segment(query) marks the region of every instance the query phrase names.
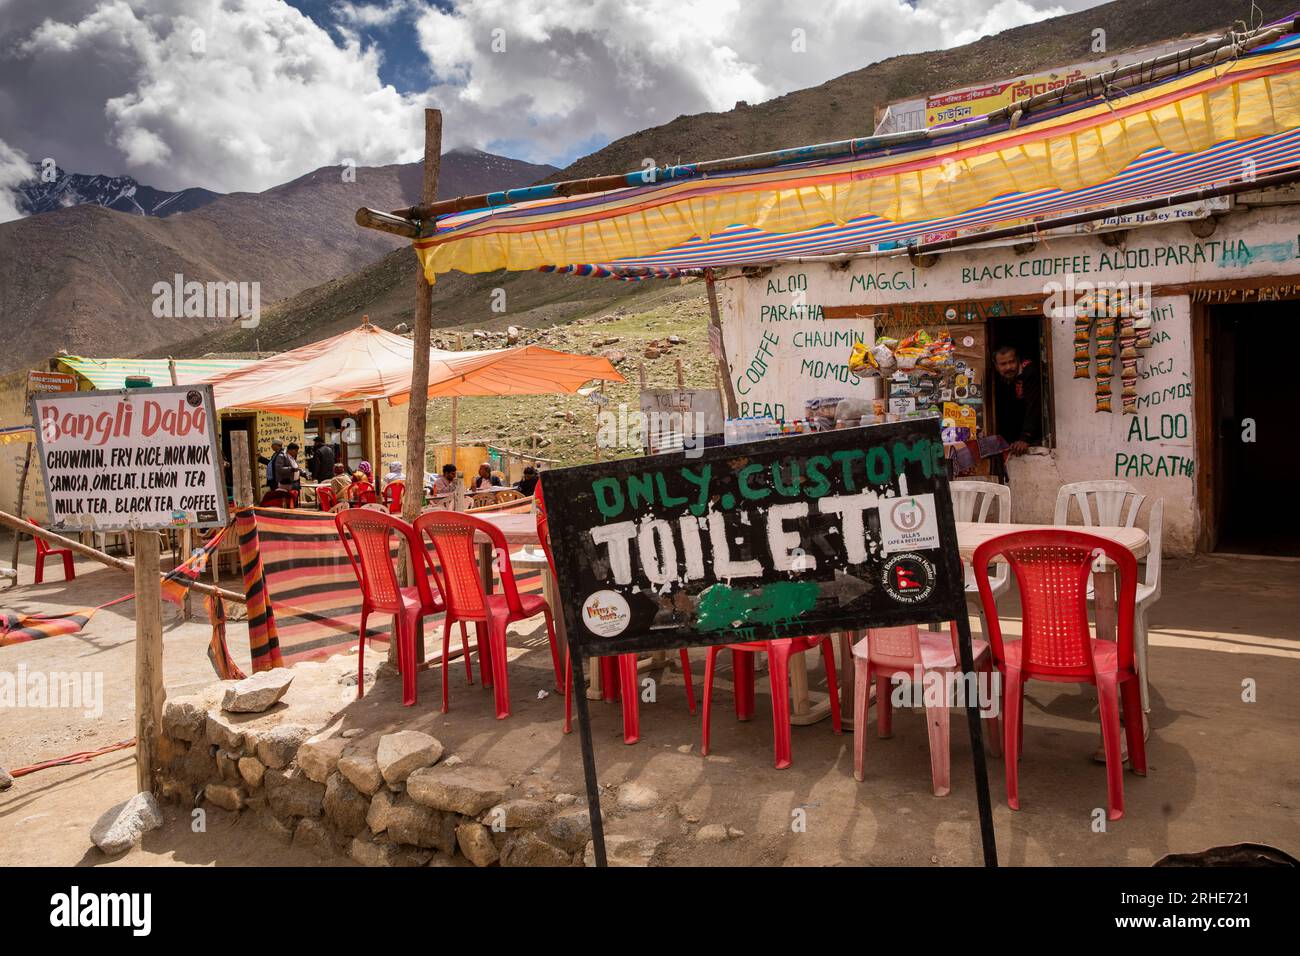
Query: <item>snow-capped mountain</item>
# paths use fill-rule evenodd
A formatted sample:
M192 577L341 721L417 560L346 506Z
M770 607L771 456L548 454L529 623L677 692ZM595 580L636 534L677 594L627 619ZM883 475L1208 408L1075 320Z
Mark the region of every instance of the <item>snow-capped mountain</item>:
M78 205L90 204L136 215L162 217L199 208L217 198L221 194L202 188L189 188L175 192L157 189L139 183L130 176L113 176L72 173L56 168L54 178L47 181L40 175L18 188L19 207L27 216Z

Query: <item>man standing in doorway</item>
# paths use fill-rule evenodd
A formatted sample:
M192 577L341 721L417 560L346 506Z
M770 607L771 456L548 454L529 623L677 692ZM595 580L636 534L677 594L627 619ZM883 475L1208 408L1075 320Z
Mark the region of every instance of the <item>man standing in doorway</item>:
M326 482L331 480L334 472L335 456L333 447L325 442L323 435L317 434L314 439L313 446L313 454L311 462L311 472L314 479L318 482Z
M1015 457L1024 454L1031 445L1039 445L1042 440L1042 412L1040 380L1032 362L1021 360L1014 346L1005 345L995 350L994 359L997 374L994 386L995 408L999 435L1008 442L1010 454Z
M285 455L283 443L279 440L271 440L272 453L270 458L259 456L258 461L266 466L266 482L268 489L275 490L278 486L277 469L283 462Z

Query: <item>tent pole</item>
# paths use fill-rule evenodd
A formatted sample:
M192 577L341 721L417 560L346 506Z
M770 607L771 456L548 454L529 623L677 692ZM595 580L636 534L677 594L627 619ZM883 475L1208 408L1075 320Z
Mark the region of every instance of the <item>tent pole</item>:
M737 401L727 361L721 323L720 313L713 270L710 268L705 270L705 282L710 315L710 335L716 337L718 347L716 352L718 369L723 383L727 418L738 418Z
M423 504L423 481L426 459L428 388L431 335L432 289L421 267L417 267L413 346L413 363L407 426L406 469L410 491L402 497L402 518L409 523L417 517ZM421 203L428 204L435 202L439 175L442 140L442 113L436 109L426 109L424 156ZM424 660L423 631L422 625L417 631L416 642L417 660ZM390 641L389 660L396 664L397 641ZM412 556L406 554L402 566L407 567Z

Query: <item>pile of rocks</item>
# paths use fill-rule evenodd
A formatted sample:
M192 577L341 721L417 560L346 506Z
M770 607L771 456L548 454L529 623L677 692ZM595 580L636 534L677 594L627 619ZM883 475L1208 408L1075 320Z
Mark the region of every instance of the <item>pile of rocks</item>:
M248 686L225 684L209 694L168 699L164 709L161 784L162 798L187 808L210 805L232 813L251 814L277 839L328 854L341 853L366 866L464 865L543 866L582 865L589 856L590 824L584 799L573 794L549 792L543 780L525 774L523 783L492 767L472 764L445 752L440 740L415 730L380 732L334 723L322 731L265 716L249 718L249 708L259 703L270 709L286 690L290 672L278 669L249 679ZM646 847L619 845L629 862L645 862Z

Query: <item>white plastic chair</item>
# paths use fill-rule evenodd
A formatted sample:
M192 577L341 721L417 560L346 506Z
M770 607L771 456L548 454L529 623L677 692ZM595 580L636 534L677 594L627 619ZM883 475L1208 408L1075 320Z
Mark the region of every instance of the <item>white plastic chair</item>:
M1069 525L1070 502L1077 502L1084 526L1134 527L1138 513L1145 498L1134 486L1125 481L1113 479L1070 483L1063 485L1058 491L1053 524L1057 526Z
M1009 486L997 483L984 481L958 480L950 483L954 514L954 519L959 522L1011 522L1011 491ZM988 639L988 627L974 574L970 566L964 566L965 587L968 603L972 605L980 617L982 637ZM995 602L1010 589L1011 578L1009 564L997 561L989 578ZM996 505L996 518L989 516Z
M1059 489L1053 524L1060 526L1069 525L1070 502L1075 502L1086 526L1136 527L1138 514L1146 497L1128 482L1112 479L1065 484ZM1147 656L1147 611L1160 598L1160 576L1163 521L1163 499L1154 499L1147 518L1149 547L1144 580L1138 583L1134 638L1143 711L1150 713ZM1089 600L1095 595L1091 579L1088 586Z

